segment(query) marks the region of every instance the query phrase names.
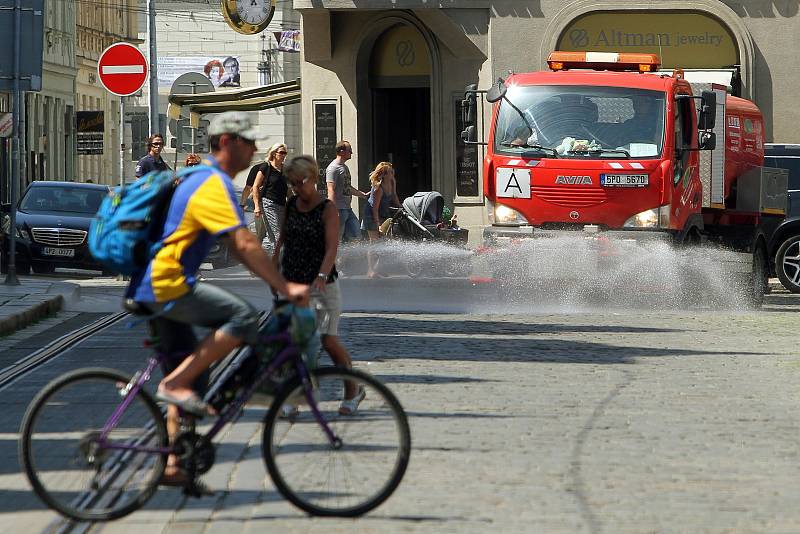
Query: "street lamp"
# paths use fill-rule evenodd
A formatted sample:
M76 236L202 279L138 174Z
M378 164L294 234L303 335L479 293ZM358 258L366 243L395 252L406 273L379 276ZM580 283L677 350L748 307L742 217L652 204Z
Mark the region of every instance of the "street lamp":
M271 84L271 56L272 50L270 41L270 48L268 49L266 45L266 34L262 34L261 37L262 42L261 59L258 64L257 67L259 79L259 85L264 86Z

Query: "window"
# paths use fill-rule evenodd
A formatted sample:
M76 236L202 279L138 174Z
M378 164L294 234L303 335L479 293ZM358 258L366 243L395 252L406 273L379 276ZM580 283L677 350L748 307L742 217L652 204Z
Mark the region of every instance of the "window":
M589 157L618 158L622 150L637 158L659 157L663 148L665 97L664 92L618 87L588 86L510 86L506 98L515 105L501 101L495 129L495 150L499 153L517 154L523 151L529 152L535 145L556 150L560 157L584 158ZM541 153L546 156L548 150Z
M20 210L28 212L66 212L88 214L95 214L108 192L101 189L71 187L35 186L30 188L21 201Z

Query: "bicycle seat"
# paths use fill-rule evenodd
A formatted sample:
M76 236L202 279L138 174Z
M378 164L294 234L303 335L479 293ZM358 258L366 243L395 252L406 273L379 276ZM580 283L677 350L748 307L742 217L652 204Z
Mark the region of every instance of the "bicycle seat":
M124 309L133 315L142 316L148 316L154 313L142 304L130 298L123 299L123 309Z

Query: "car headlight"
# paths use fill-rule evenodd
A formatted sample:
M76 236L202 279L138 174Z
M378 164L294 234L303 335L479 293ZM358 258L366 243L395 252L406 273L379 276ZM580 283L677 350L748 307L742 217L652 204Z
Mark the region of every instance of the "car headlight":
M494 224L498 225L517 226L529 224L528 223L527 219L517 211L507 206L497 204L494 208Z
M20 239L27 239L26 233L23 227L17 226L16 229L16 237Z
M10 225L10 216L8 215L3 215L2 220L0 224L0 230L3 234L7 234L9 233Z
M639 213L627 219L622 227L631 228L668 228L670 223L670 205L664 205L657 208L650 209Z

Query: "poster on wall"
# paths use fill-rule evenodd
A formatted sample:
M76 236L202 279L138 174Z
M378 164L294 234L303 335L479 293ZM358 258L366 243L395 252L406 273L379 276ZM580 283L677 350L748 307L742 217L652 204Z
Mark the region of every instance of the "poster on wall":
M300 35L300 30L285 30L287 31L274 32L274 35L278 44L277 50L284 52L300 52L301 48Z
M104 111L78 111L76 114L76 153L79 155L94 155L103 154L104 148Z
M212 83L216 87L240 87L240 61L238 56L217 57L199 56L184 56L180 57L159 57L158 62L158 86L170 88L178 77L189 72L196 72L203 73Z
M455 101L455 111L456 167L456 188L457 196L462 197L475 197L479 195L479 181L478 170L479 160L478 149L476 145L467 145L461 139L460 135L464 127L462 111L461 97L457 97Z
M335 146L338 141L338 131L337 126L338 120L337 105L336 101L326 100L328 101L313 101L314 129L314 156L319 165L320 173L320 179L317 187L325 191L325 171L327 167L336 157Z

